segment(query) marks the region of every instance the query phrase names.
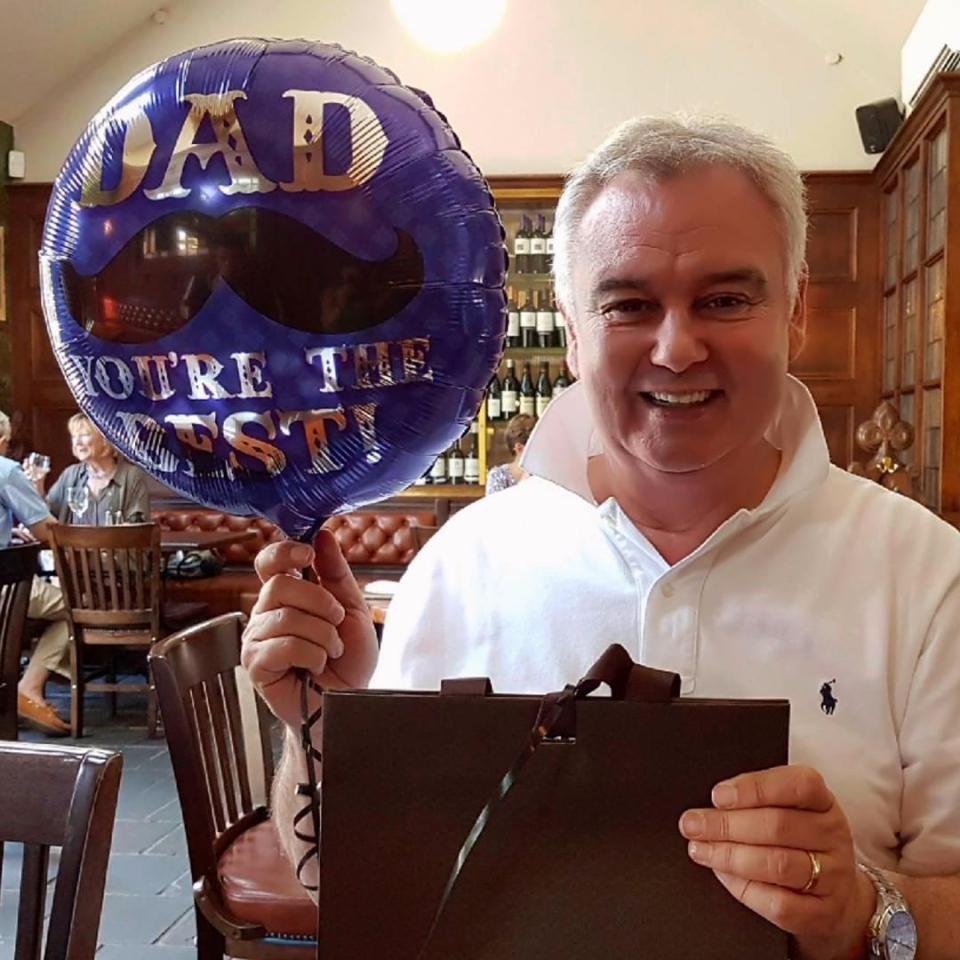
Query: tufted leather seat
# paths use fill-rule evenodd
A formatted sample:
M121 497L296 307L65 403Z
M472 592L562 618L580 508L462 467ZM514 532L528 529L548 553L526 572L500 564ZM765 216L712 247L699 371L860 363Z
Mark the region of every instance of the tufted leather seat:
M431 526L436 524L436 515L430 512L408 513L379 513L372 511L363 511L334 517L327 521L323 526L333 532L348 562L352 565L373 565L406 566L417 551L411 531L412 526Z
M297 879L294 871L282 850L273 822L267 820L243 832L227 848L219 860L218 872L225 905L234 916L251 923L260 924L275 935L316 938L317 932L318 909Z
M273 524L261 518L237 516L198 506L153 511L152 518L164 529L178 532L254 530L257 535L246 542L229 545L220 551L226 563L226 569L217 576L203 579L165 582L165 595L172 600L205 602L213 616L242 609L241 596L258 593L259 581L253 569L254 558L266 544L283 539L283 533ZM332 531L360 583L379 577L398 578L418 549L410 529L416 526L435 527L437 523L436 513L429 511L396 512L368 509L331 518L324 526Z

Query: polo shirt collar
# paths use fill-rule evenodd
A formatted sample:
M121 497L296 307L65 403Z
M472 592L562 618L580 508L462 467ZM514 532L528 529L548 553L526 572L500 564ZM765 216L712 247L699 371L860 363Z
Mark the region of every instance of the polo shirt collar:
M558 485L591 503L595 503L587 476L587 460L603 451L600 439L594 426L582 383L578 381L551 402L531 434L522 459L522 466L531 474ZM782 451L782 461L776 480L755 513L766 513L780 507L803 491L818 486L826 479L830 464L828 450L816 406L807 388L796 378L789 376L779 414L765 435L769 442Z

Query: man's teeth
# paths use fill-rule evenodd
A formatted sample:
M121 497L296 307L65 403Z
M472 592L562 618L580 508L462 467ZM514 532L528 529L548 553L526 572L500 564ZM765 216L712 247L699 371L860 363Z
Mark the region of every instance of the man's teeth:
M676 393L667 393L653 392L649 394L653 399L661 403L681 405L686 405L704 402L711 396L712 391L696 391L698 392Z

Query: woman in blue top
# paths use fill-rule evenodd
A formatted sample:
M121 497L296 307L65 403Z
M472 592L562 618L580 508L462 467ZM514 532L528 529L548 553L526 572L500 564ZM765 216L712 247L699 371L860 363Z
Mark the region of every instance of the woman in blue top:
M530 475L519 465L526 444L535 424L535 418L527 414L517 414L508 423L505 435L506 444L514 459L509 463L494 467L488 473L485 493L490 494L509 488Z

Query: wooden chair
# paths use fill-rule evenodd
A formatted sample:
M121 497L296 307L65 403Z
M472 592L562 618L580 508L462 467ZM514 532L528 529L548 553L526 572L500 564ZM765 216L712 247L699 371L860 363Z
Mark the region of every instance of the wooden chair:
M240 664L241 633L247 618L235 612L189 628L157 644L149 654L182 809L193 882L198 960L221 960L225 951L230 957L315 960L318 908L296 879L293 867L283 854L267 807L273 773L270 731L273 720L267 708L256 695Z
M85 691L144 693L148 695L148 735L155 736L157 725L156 700L148 669L145 683L118 683L111 667L106 681L87 682L85 674L89 646L109 647L112 655L120 649L140 648L146 652L152 644L191 620L202 619L206 612L204 604L181 604L172 609L163 604L161 590L161 533L155 523L103 527L57 524L52 527L51 538L57 572L66 604L71 637L71 727L74 738L83 735L84 697Z
M48 924L44 960L93 960L96 949L106 875L122 766L122 755L95 749L10 742L0 745L0 866L5 842L23 844L14 960L41 960L49 852L51 846L62 847Z
M0 549L0 740L17 740L17 684L19 677L19 664L32 582L38 568L39 543Z

